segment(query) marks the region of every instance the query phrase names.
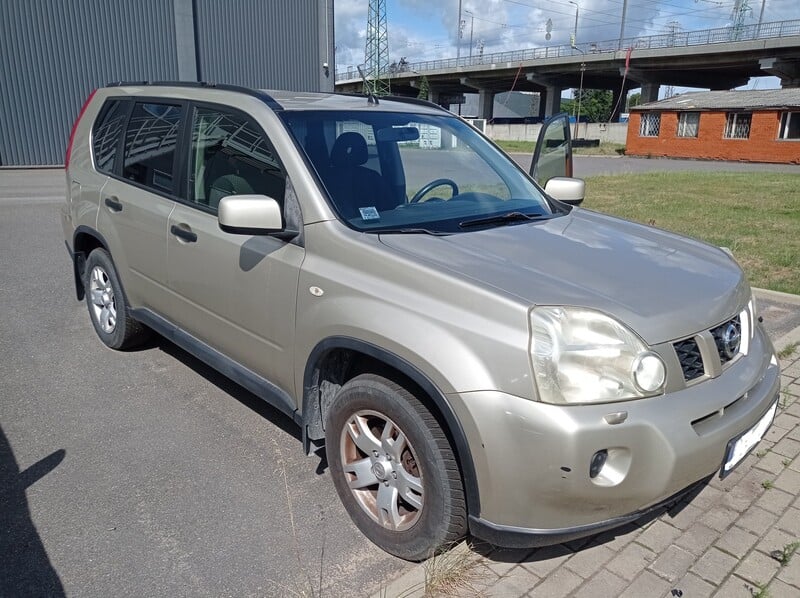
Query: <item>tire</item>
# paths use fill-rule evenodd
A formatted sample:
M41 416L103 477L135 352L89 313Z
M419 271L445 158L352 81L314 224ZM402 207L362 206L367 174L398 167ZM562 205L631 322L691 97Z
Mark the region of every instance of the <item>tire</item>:
M326 422L326 450L331 473L338 495L355 524L371 541L387 552L406 560L417 561L428 558L462 538L467 532L466 509L462 484L457 463L447 438L435 418L416 397L394 382L373 374L362 374L347 382L339 391L329 411Z
M149 335L149 329L131 317L129 308L112 261L105 249L97 248L90 253L86 261L84 273L84 285L86 301L92 323L99 338L109 348L121 350L130 348L142 343Z

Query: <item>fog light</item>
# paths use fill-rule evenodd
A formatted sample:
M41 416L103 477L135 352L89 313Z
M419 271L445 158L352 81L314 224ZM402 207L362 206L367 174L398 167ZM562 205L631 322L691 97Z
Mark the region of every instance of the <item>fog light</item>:
M590 462L589 476L592 480L597 477L605 464L607 459L608 453L607 449L603 449L595 453L592 458Z
M648 393L655 392L663 386L665 379L665 367L663 362L659 356L651 352L646 352L637 356L633 364L633 376L636 386L642 391Z

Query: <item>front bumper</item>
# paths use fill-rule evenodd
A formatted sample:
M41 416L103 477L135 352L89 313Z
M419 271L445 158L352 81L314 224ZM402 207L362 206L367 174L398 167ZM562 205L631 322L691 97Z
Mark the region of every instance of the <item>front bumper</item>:
M660 397L600 405L557 406L490 391L464 393L451 397L472 446L480 498L480 514L471 514L470 528L473 535L504 546L530 546L551 544L605 530L638 518L657 507L670 502L720 470L728 442L757 423L777 399L780 376L772 345L759 326L750 351L718 377ZM590 478L589 469L593 454L605 449L608 453L606 464L596 478Z

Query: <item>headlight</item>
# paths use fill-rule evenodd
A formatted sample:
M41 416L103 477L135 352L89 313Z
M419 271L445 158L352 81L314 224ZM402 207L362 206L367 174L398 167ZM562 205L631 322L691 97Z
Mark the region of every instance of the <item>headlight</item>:
M609 402L652 396L662 393L666 376L664 363L657 354L649 350L635 333L613 318L592 310L566 307L536 307L531 312L531 352L534 375L541 400L545 402L566 404Z

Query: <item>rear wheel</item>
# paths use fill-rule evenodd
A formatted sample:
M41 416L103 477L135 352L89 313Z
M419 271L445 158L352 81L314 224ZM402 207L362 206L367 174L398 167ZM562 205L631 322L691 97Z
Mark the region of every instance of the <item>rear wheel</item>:
M467 530L465 501L458 467L447 438L435 418L416 397L397 384L378 375L364 374L351 380L341 388L328 414L326 429L326 444L329 464L337 491L353 521L370 540L389 553L408 560L423 560L463 536Z
M126 349L137 345L147 339L149 330L143 325L132 318L114 267L109 254L103 249L99 248L92 251L86 261L84 286L87 305L92 323L98 336L104 344L113 349Z

